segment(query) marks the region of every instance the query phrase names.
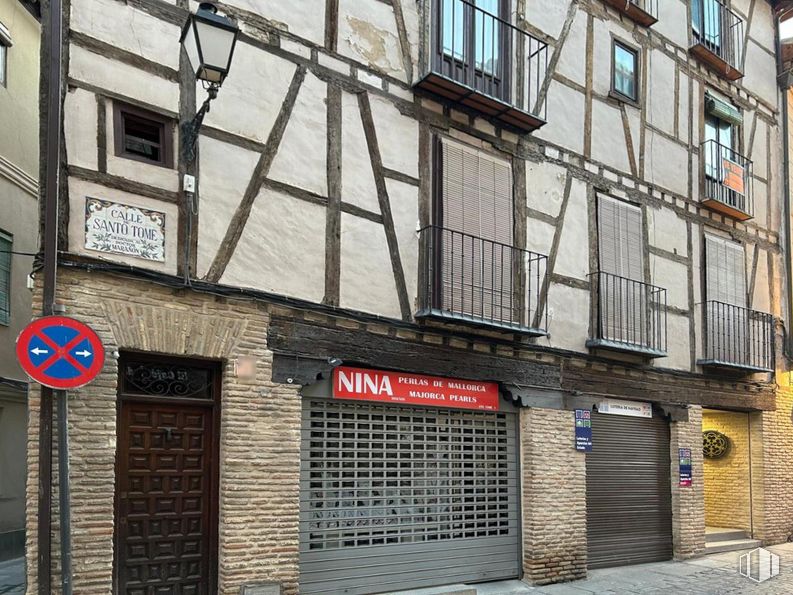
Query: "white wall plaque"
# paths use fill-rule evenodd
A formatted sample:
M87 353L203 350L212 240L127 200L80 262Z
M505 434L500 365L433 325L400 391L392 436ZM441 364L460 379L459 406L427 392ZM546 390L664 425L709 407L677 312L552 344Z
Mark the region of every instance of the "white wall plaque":
M598 413L607 414L652 418L652 407L650 403L619 400L607 399L600 402L598 406Z
M134 257L161 262L165 262L165 213L95 198L86 197L86 224L85 249Z

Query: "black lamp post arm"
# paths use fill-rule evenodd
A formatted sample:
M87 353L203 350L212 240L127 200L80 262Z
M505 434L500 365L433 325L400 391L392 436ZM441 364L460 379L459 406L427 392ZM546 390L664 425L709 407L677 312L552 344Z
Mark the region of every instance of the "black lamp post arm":
M196 152L196 145L201 125L205 116L210 110L210 102L216 98L218 93L218 86L212 85L207 89L208 95L206 99L191 121L183 124L181 131L183 142L183 157L187 163L191 163L195 160Z

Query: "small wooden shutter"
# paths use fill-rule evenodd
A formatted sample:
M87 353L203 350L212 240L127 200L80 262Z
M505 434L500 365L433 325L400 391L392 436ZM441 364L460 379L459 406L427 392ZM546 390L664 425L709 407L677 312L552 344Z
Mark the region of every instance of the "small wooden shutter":
M436 223L442 228L443 261L441 265L443 309L464 315L500 321L511 320L513 310L513 259L517 257L513 246L513 219L512 174L509 162L443 138L442 147L441 215L436 217Z
M13 246L11 238L4 234L0 233L0 323L7 324L10 322L10 304L11 282L11 264L12 256L11 251Z

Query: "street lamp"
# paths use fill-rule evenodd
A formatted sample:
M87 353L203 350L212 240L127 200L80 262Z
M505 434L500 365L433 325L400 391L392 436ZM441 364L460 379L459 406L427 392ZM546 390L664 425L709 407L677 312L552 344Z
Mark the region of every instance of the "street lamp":
M201 81L208 94L207 98L191 122L185 124L182 131L184 142L183 146L185 159L191 163L195 157L195 145L200 127L205 115L209 110L210 102L217 97L218 91L229 72L239 30L237 24L230 18L217 14L217 9L213 4L204 2L200 4L195 14L191 14L183 28L180 41L186 52L197 79Z

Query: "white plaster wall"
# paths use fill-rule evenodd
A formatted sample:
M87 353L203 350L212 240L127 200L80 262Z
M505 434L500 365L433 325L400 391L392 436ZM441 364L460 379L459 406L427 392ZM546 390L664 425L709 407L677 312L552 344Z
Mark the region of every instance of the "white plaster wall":
M765 183L755 179L753 183L754 221L765 228L769 213L769 200L772 198L769 194L768 188Z
M129 65L101 56L71 43L69 58L69 73L74 79L106 89L129 98L135 99L145 104L153 105L177 114L179 93L177 84L158 77L154 77L144 71Z
M778 104L778 92L776 82L776 62L774 56L757 44L754 40L750 39L746 51L746 66L743 71L745 75L742 81L743 85L756 93L775 108Z
M750 147L751 134L754 118L754 112L744 112L744 125L745 147L747 147L747 156L752 160L753 166L754 174L764 178L767 176L768 164L768 125L761 119L757 117L755 134L753 143Z
M650 208L646 209L648 220L648 238L650 245L657 247L682 256L686 256L688 252L687 247L687 226L686 221L678 216L673 210L666 208Z
M201 174L199 192L199 209L197 271L198 277L203 277L208 270L225 236L229 224L244 194L259 157L258 153L207 137L202 136L200 140L201 148L199 157Z
M532 1L526 2L526 20L545 33L557 40L562 29L570 4L570 0L555 0L551 2L544 3Z
M648 87L646 100L647 110L647 122L670 135L674 135L675 81L675 63L659 50L648 51L647 63L649 68Z
M342 307L399 318L401 313L384 229L382 225L342 212L341 223L341 256L340 303Z
M594 36L593 43L593 89L596 94L603 96L607 95L611 88L612 36L611 38L612 25L609 21L597 19L595 19L593 32ZM626 38L624 30L619 27L614 27L615 33L624 40ZM585 52L580 56L582 61L586 59ZM584 38L582 43L586 43Z
M178 222L178 207L174 204L147 198L73 178L69 178L69 198L70 210L68 230L70 240L69 247L73 252L104 260L113 261L172 274L176 274L177 264L180 257L177 244ZM165 213L165 262L160 262L116 254L94 251L85 249L85 201L87 197L97 198Z
M688 18L687 3L682 0L664 0L659 2L659 20L652 28L676 44L682 47L688 47Z
M531 208L555 217L559 215L563 198L567 172L567 168L550 163L538 163L526 161L526 170L527 204Z
M264 188L256 198L247 223L236 249L220 282L226 284L253 288L320 302L324 295L325 229L326 212L324 207L305 202Z
M269 173L270 178L309 190L324 196L327 192L326 144L327 140L326 104L327 88L326 84L308 72L298 95L291 115Z
M530 218L527 218L527 235L526 248L534 252L545 255L549 255L556 227L548 223Z
M679 118L678 119L678 138L683 142L688 143L689 129L691 125L689 113L689 91L690 79L681 72L679 79L679 93L680 101L678 107Z
M587 17L586 13L579 11L576 15L571 26L570 32L562 49L557 69L557 72L580 85L585 87L586 81L586 55Z
M551 283L549 287L548 302L548 314L550 338L550 344L559 348L582 352L587 351L585 344L589 334L589 308L590 290L573 288L565 285Z
M589 272L589 246L587 196L587 185L579 180L573 180L561 234L559 251L557 257L554 272L567 276L579 279L586 280Z
M97 100L94 94L80 89L72 88L66 94L64 101L64 134L66 142L67 156L69 164L90 169L97 170Z
M597 161L626 173L630 173L630 165L622 117L620 110L605 102L595 99L593 103L592 118L592 158Z
M295 64L239 41L236 46L233 66L220 92L218 100L214 101L211 109L204 120L205 124L260 142L265 142L285 98L296 68ZM206 94L199 83L197 87L197 101L202 102Z
M338 36L338 50L341 54L367 65L373 69L407 82L407 78L403 64L401 51L393 9L390 5L376 0L339 0Z
M690 360L690 352L689 321L688 317L671 313L667 314L667 345L668 353L667 357L655 360L655 365L662 367L688 371L691 367Z
M232 0L229 4L264 17L276 26L322 47L324 39L324 27L325 4L324 0L303 0L288 2L281 0ZM195 9L196 3L191 1L193 11Z
M689 154L686 148L648 129L646 134L645 163L645 176L647 181L682 195L686 195L688 187L688 168Z
M384 167L390 168L418 178L418 122L412 118L402 115L392 102L382 97L375 95L370 95L370 102L378 138L378 143Z
M344 92L342 96L342 196L344 201L366 209L379 214L380 210L372 168L357 99L355 95Z
M92 37L125 50L148 60L165 65L178 71L180 48L178 41L181 33L179 27L122 3L112 0L74 0L71 5L71 19L69 25L72 30L88 34Z
M667 305L685 309L689 307L688 297L687 266L680 263L661 257L651 254L650 257L650 284L666 289Z
M548 96L548 109L547 124L533 134L539 138L544 139L578 153L583 153L584 127L584 115L585 99L584 94L574 90L554 80L550 85Z
M418 230L418 188L395 180L387 180L386 185L399 247L401 260L408 294L414 312L417 308L414 300L418 295L418 262L419 246L417 228ZM391 267L387 265L386 270L391 273ZM384 229L379 232L384 234Z
M752 296L751 309L762 312L772 312L772 307L769 292L769 282L768 251L759 248L758 253L757 268L755 277L754 292ZM752 272L752 261L749 260L747 266L747 272L750 276ZM750 256L753 252L747 251Z

